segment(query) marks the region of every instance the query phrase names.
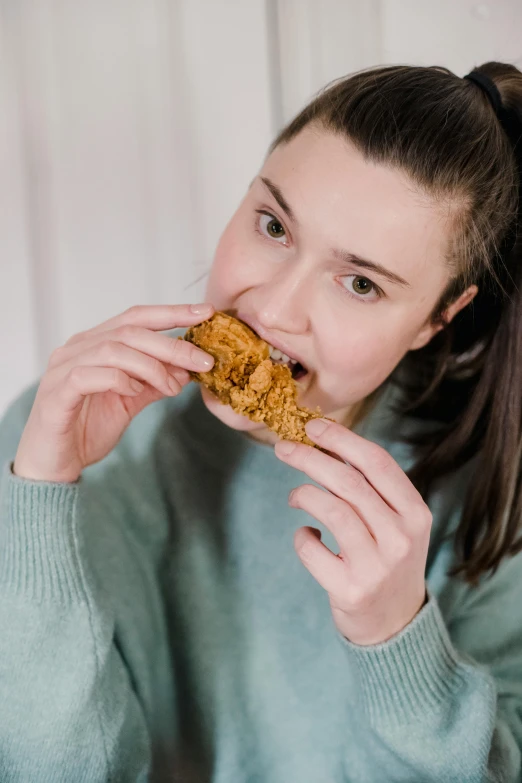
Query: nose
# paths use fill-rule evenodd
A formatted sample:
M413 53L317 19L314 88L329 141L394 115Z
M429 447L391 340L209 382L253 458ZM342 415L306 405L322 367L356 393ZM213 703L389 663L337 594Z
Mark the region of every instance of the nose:
M257 286L255 290L252 302L259 324L266 329L294 334L304 334L309 330L311 305L312 301L312 286L311 275L297 264L288 264L269 280Z

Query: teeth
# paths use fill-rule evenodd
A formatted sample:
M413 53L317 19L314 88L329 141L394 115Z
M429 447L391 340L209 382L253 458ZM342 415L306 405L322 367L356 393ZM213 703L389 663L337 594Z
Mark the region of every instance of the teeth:
M287 355L278 349L270 345L270 357L273 361L288 364L296 364L296 361L292 359Z

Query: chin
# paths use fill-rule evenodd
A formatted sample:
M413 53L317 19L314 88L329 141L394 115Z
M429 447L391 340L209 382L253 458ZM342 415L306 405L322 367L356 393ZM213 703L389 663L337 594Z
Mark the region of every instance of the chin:
M225 405L220 402L217 397L210 392L205 386L201 386L201 391L203 402L209 411L224 424L236 430L251 432L253 431L266 430L266 425L261 422L253 422L248 417L235 413L229 405Z

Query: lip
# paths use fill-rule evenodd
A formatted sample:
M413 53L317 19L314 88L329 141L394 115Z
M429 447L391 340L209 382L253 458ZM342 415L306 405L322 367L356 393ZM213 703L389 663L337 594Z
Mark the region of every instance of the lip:
M245 314L238 311L236 315L237 318L245 323L265 341L300 364L310 373L310 368L300 356L294 353L294 351L286 344L282 341L275 338L267 331L253 318Z

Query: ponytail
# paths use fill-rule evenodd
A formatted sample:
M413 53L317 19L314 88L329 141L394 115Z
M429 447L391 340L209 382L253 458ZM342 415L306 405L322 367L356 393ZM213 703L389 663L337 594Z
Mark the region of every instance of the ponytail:
M455 548L460 562L450 571L451 575L463 574L474 585L483 572L495 572L504 556L522 552L521 522L522 518L522 74L516 70L515 90L505 104L493 78L503 74L505 66L493 62L471 73L467 78L481 87L495 111L514 153L518 194L515 217L505 235L494 262L483 276L475 302L445 328L441 346L436 350L437 364L428 387L414 403L407 406L409 412L420 409L431 399L432 414L443 405L458 415L435 436L415 440L425 454L410 472L410 478L426 497L436 479L448 472L449 464L455 471L474 455L474 469L455 540ZM453 282L453 289L444 295L442 305L455 298L456 290Z
M522 551L522 534L517 538L522 510L522 262L513 265L518 273L510 295L481 290L475 302L448 326L443 337L444 349L434 346L438 367L428 360L437 389L432 385L418 397L419 384L407 386L409 396L418 398L401 411L440 422L438 431L410 439L419 449L420 456L408 476L426 498L438 479L461 467L473 457L474 468L455 541L456 550L460 563L452 569L451 575L464 574L473 585L482 573L491 570L493 574L504 556ZM466 355L455 349L456 337L462 342L463 335L468 335L468 343L480 348Z

